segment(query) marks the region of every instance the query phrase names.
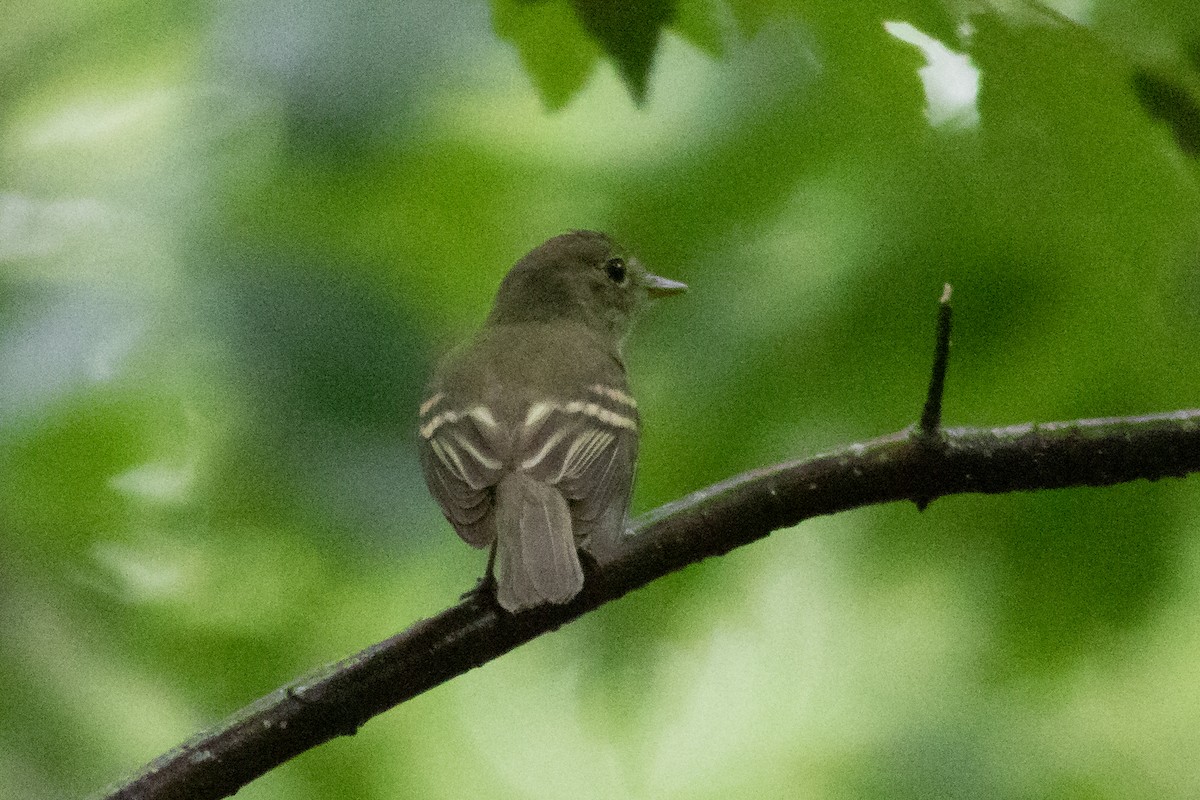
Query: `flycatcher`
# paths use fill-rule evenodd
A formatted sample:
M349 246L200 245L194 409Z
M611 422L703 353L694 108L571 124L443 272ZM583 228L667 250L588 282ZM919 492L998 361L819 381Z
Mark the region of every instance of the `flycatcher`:
M639 415L627 384L622 347L637 314L653 298L681 293L687 285L651 274L601 232L575 231L552 238L515 263L502 282L482 330L438 365L419 410L420 458L427 486L461 539L478 548L493 546L488 575L494 574L498 603L510 613L547 603L564 604L577 595L584 582L578 548L600 560L615 550L624 535L638 449Z

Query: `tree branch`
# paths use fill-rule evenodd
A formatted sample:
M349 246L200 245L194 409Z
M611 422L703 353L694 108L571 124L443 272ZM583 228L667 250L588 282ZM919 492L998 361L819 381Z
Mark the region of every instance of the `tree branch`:
M640 518L621 555L590 574L580 595L566 606L545 606L514 616L476 595L376 645L260 699L214 729L201 734L148 765L139 775L99 796L113 800L220 799L297 754L340 735L348 735L372 717L677 569L750 543L809 518L873 504L972 492L999 493L1082 486L1107 486L1142 478L1182 477L1200 470L1200 413L1199 409L1151 416L1023 425L988 430L965 428L943 430L945 448L932 455L911 428L814 458L749 472L694 493Z
M539 607L513 616L501 610L487 594L474 593L457 605L359 653L279 689L155 760L133 777L96 795L109 800L203 800L230 796L242 786L294 756L340 735L351 735L370 718L675 570L753 542L812 517L891 501L914 501L921 507L939 496L961 493L999 493L1083 486L1107 486L1142 478L1182 477L1200 470L1200 409L1148 416L1023 425L992 429L940 428L940 411L950 327L948 291L942 302L934 369L921 425L819 456L751 471L699 491L641 517L619 554L589 572L582 592L568 605Z

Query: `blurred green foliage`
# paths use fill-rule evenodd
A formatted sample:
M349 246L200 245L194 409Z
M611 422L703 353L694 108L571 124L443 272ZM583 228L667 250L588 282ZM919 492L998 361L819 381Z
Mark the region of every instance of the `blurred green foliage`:
M450 604L481 572L484 557L457 541L422 488L411 443L416 401L432 359L482 320L499 277L526 250L566 228L605 228L692 293L652 312L633 339L629 360L646 421L635 507L641 511L742 470L898 429L918 416L942 282L955 285L957 324L946 409L948 424L986 425L1194 408L1200 371L1200 209L1196 163L1180 151L1198 95L1199 18L1184 1L1005 3L694 0L606 4L577 0L317 4L36 0L0 27L0 511L0 794L31 800L83 796L291 678L376 641ZM306 754L241 791L244 798L932 797L1191 798L1200 793L1193 755L1200 750L1200 484L1194 478L1097 490L941 499L922 514L900 505L822 519L671 577L375 720L358 735Z

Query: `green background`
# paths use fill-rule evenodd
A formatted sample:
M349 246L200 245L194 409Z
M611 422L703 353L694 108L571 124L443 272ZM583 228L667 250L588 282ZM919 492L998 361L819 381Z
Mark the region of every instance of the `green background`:
M654 307L636 331L627 355L645 423L634 510L645 510L728 475L902 428L918 416L931 357L936 302L945 281L955 285L956 326L945 422L981 426L1186 409L1200 401L1200 206L1196 163L1138 100L1133 71L1149 70L1200 99L1200 21L1191 2L984 3L685 0L632 4L498 1L488 4L36 0L6 9L0 29L0 717L0 795L31 800L84 796L295 676L360 649L450 605L481 573L484 555L458 542L422 486L413 446L415 407L432 360L479 323L507 266L544 238L578 226L611 231L656 272L690 283L690 294ZM373 720L356 735L311 751L244 788L238 798L1029 798L1194 798L1200 786L1200 481L1194 478L1109 488L939 500L923 513L899 504L819 519L670 577Z

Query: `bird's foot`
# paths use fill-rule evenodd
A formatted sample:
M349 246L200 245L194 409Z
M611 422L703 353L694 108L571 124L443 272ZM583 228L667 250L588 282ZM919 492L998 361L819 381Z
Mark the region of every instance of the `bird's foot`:
M492 603L496 602L495 597L497 584L494 576L490 571L479 579L474 587L461 595L459 600L477 599Z

